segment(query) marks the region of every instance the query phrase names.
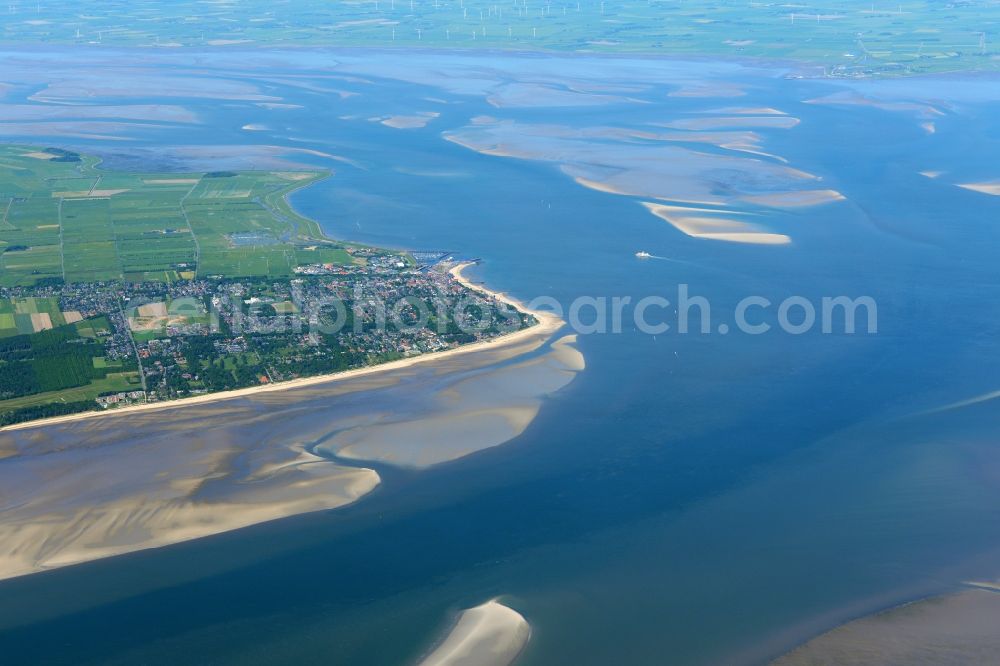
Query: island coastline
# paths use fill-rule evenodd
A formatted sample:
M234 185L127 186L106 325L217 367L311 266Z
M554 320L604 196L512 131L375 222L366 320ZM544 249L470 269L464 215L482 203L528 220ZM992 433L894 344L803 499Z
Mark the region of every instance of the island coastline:
M514 332L452 348L379 364L321 375L293 379L269 384L176 399L168 401L126 406L107 411L89 411L11 424L0 428L0 433L66 423L101 417L118 416L228 400L260 394L328 383L384 372L401 369L432 361L509 345L539 334L553 334L566 323L557 316L549 312L533 310L516 298L472 282L462 272L477 262L465 261L455 265L448 273L463 286L534 317L537 323Z

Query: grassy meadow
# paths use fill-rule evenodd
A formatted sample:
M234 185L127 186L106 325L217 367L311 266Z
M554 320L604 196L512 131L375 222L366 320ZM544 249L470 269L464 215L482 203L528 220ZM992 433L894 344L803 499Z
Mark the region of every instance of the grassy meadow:
M325 176L322 172L237 172L146 174L111 172L100 169L95 158L59 150L18 146L0 146L0 208L4 209L0 232L0 286L29 286L47 282L88 283L122 279L137 281L173 281L178 279L209 276L237 277L291 275L295 266L312 263L350 263L352 259L341 246L325 239L316 223L294 213L284 196ZM0 309L0 330L21 326L8 320L10 314Z

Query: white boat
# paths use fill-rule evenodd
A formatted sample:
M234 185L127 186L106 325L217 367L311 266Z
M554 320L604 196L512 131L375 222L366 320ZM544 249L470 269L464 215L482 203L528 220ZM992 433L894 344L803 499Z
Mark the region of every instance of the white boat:
M635 253L636 258L645 259L650 258L653 256L649 253L644 251L640 251Z

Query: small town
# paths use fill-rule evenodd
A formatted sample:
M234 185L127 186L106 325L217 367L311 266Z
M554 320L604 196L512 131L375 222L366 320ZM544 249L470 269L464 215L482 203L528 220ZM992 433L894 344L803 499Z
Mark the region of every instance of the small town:
M412 255L380 255L367 258L365 265L307 265L290 278L212 278L163 282L108 282L0 288L0 302L16 310L46 311L44 319L29 319L29 331L0 339L0 353L10 360L4 370L13 376L24 364L40 379L35 384L0 380L4 423L75 412L157 402L332 373L435 352L492 338L533 324L532 318L482 292L463 286L449 274L450 260L417 264ZM70 377L44 370L55 360L82 357L83 370ZM47 345L48 339L66 346Z

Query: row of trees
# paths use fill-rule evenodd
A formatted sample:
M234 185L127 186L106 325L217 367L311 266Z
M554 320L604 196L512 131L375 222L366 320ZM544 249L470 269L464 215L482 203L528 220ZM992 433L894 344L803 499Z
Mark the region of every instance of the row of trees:
M0 413L0 426L4 426L9 424L87 411L93 409L94 401L58 402L22 408L7 412Z
M25 334L0 339L0 399L5 399L87 385L93 380L106 377L107 369L94 367L93 358L103 355L103 348L100 344L81 338L74 325L66 325L49 330L31 334Z

